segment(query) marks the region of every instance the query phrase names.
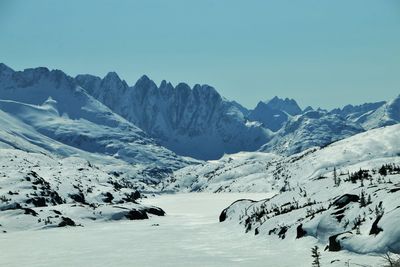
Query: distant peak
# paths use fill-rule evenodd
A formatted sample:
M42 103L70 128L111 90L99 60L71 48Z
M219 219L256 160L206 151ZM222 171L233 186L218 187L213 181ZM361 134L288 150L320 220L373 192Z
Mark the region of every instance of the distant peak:
M144 74L144 75L141 76L138 81L143 82L150 82L151 80L148 76Z
M314 111L314 110L311 106L307 106L303 111L305 113L309 111Z
M391 100L387 102L389 106L395 106L393 105L400 106L400 95L398 95L398 96Z
M299 107L297 103L294 99L290 99L288 98L282 99L276 96L270 100L266 102L266 105L271 109L284 111L293 116L296 115L301 114L302 112L301 108Z
M0 63L0 73L11 73L15 71L3 63Z
M201 84L195 84L193 88L195 90L199 90L209 92L215 92L217 93L216 89L213 87L209 85L205 84L199 85Z
M165 81L167 80L162 80L159 87L161 89L173 89L173 85L169 82Z
M33 71L43 73L51 72L50 71L47 67L37 67L35 68L29 68L25 70L29 71Z
M113 72L108 72L104 78L106 80L121 80L117 73L112 71Z
M135 84L134 87L143 88L150 88L157 87L157 85L146 75L142 75Z
M175 87L175 90L180 91L190 92L191 89L189 85L185 83L181 82Z
M3 63L0 63L0 70L9 70L13 71L10 67Z
M266 102L269 103L295 103L297 102L293 99L290 99L286 97L287 98L281 98L277 96L274 97L270 100Z

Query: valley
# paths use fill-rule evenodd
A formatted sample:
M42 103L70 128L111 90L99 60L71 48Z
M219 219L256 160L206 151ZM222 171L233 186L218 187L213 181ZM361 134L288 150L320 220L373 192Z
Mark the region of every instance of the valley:
M153 217L149 220L139 221L104 222L97 224L90 224L84 227L17 232L4 235L0 235L0 266L74 266L78 265L93 266L106 265L111 266L207 266L214 267L227 265L232 266L280 266L284 267L297 266L311 266L310 248L317 243L312 237L298 242L294 240L286 240L282 242L276 239L270 240L245 234L239 226L218 223L218 217L221 210L237 199L249 198L259 200L273 196L273 193L224 193L216 194L206 193L168 194L146 199L141 202L146 205L162 206L168 215L164 217ZM343 266L346 261L356 264L365 264L365 266L374 266L382 260L378 257L353 254L344 251L339 253L327 252L322 253L322 263L326 266ZM335 261L333 265L329 263Z
M399 209L400 177L400 97L391 100L327 110L309 107L301 109L294 99L275 97L268 101L262 101L252 110L225 98L209 85L196 85L191 87L182 82L175 86L164 80L158 87L148 76L143 76L131 87L113 71L103 78L86 74L72 77L59 70L51 70L41 67L16 71L0 63L0 252L0 265L13 266L27 265L32 266L97 266L102 264L124 266L134 263L139 266L250 266L311 266L311 247L318 246L323 266L343 266L349 262L364 266L377 266L385 253L400 253ZM18 257L23 250L25 258Z

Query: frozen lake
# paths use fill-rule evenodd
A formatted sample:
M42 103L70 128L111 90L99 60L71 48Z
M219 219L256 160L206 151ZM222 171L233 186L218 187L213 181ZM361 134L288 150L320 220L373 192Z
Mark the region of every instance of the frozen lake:
M242 228L218 223L218 217L221 211L235 200L243 198L249 198L257 200L269 197L272 194L220 194L193 193L189 194L164 195L142 201L163 208L168 215L164 217L154 217L149 220L139 221L128 221L94 224L84 227L18 232L0 235L0 266L159 266L311 266L310 248L314 245L312 238L296 241L275 242L271 245L264 238L244 233ZM372 264L377 258L365 256L360 257L344 253L323 253L323 258L326 263L339 257L342 259L341 263L328 266L343 266L345 259L351 259L355 262Z

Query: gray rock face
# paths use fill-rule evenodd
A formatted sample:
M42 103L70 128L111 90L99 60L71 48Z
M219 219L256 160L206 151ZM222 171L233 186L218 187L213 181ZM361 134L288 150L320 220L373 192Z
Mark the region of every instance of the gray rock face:
M254 151L269 140L271 134L258 123L247 123L243 113L245 109L235 102L224 100L213 87L206 85L196 85L192 88L182 82L175 87L170 83L164 81L158 86L146 76L141 77L133 87L129 87L116 75L108 74L103 80L92 76L78 76L76 79L78 83L97 99L101 101L114 111L139 127L156 139L164 146L179 154L201 159L217 159L225 153L232 153L240 151Z
M64 156L70 156L72 147L86 152L102 154L133 163L155 164L159 167L178 168L186 165L184 160L171 151L159 145L148 135L136 126L115 113L79 86L75 79L58 70L50 70L43 68L27 69L23 71L14 71L4 65L0 67L0 111L4 112L1 117L7 118L12 116L17 122L4 124L0 128L0 132L10 132L17 136L21 136L31 143L57 154ZM98 96L100 100L109 103L117 100L115 90L123 90L125 83L121 82L115 73L110 73L103 80L87 75L85 80L89 84L88 88L94 88L98 85L108 89ZM50 145L54 140L68 146L68 151L64 150L58 145ZM30 135L22 134L29 130ZM4 139L5 142L11 142Z
M27 69L23 71L15 72L4 64L0 64L0 80L1 98L46 107L48 112L52 112L59 116L66 114L77 123L80 118L108 128L103 136L94 135L90 136L82 135L72 138L69 131L50 129L52 139L57 132L56 139L74 146L83 147L78 143L83 140L89 152L100 151L119 156L139 158L145 154L134 149L129 151L122 148L128 143L133 146L138 143L152 147L163 146L178 154L204 160L217 159L226 153L260 150L282 154L293 154L314 146L324 146L330 143L350 136L361 131L393 124L400 122L400 97L388 102L367 103L359 106L348 105L343 108L329 111L307 107L303 112L294 99L282 99L275 97L267 102L259 102L254 110L248 110L236 102L226 100L213 87L206 85L196 85L192 88L183 82L175 86L163 80L158 87L149 77L144 75L131 87L114 72L110 72L103 78L90 75L79 75L74 78L65 75L62 71L43 68ZM115 135L119 136L112 146L107 145L108 140ZM50 130L37 124L44 131ZM146 157L153 158L150 152ZM171 157L165 151L166 158ZM53 98L48 101L49 95Z

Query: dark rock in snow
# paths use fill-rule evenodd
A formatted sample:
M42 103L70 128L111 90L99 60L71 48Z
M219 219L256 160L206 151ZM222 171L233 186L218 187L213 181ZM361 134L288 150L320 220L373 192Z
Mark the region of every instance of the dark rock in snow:
M303 237L308 233L302 228L303 224L300 224L297 228L297 232L296 239L298 239Z
M339 236L346 234L351 234L351 232L343 232L329 237L329 251L336 252L341 250L342 248L338 239Z
M219 217L219 222L224 222L226 220L227 216L226 211L227 213L227 209L224 209L221 213Z
M27 215L29 214L33 216L37 216L38 214L37 212L32 209L28 208L23 208L24 212L24 214L28 214Z
M71 219L67 217L62 217L62 221L58 224L58 227L72 226L76 226L76 223Z
M141 210L131 210L124 216L130 220L139 220L148 219L148 216L146 212Z
M338 208L342 208L349 204L349 203L354 202L358 202L359 200L359 196L357 195L349 194L345 194L334 201L332 205L336 206Z
M382 215L379 215L373 223L371 227L371 229L369 233L369 235L376 235L380 233L380 232L384 230L378 226L378 224L380 220L382 217Z
M69 195L71 199L72 199L77 202L84 204L87 204L85 200L85 198L82 192L80 192L76 194L71 194Z
M165 213L161 208L151 207L147 209L146 208L146 212L154 215L160 216L164 216L165 214Z
M105 196L105 198L103 198L103 201L107 203L112 203L112 201L114 198L114 196L109 192L108 192L104 194Z
M25 202L29 204L31 203L36 207L45 207L47 206L46 201L47 200L43 197L34 197L36 198L29 199Z
M329 251L333 251L334 252L339 251L341 250L341 246L339 240L338 242L337 237L341 234L339 234L329 237Z

